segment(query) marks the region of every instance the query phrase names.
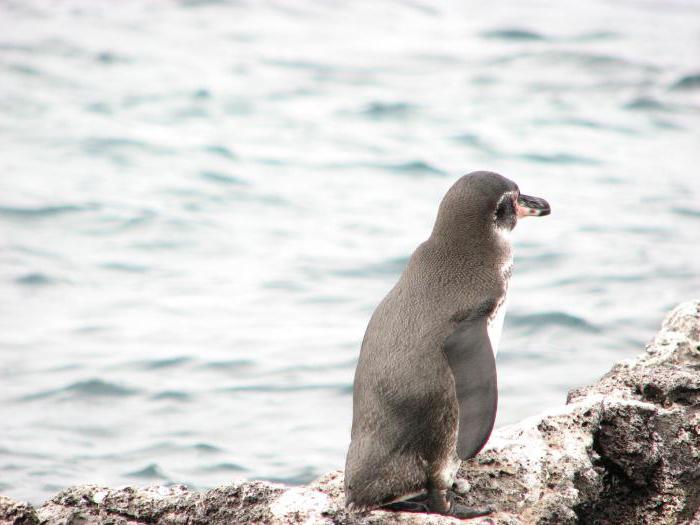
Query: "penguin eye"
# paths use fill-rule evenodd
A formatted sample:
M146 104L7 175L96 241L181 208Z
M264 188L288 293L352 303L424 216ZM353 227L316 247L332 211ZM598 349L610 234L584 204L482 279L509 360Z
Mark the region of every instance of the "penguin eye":
M496 212L495 217L497 222L503 221L515 213L514 205L512 199L504 198L499 203Z
M514 199L510 194L505 194L500 200L497 206L495 214L495 219L496 225L502 228L512 229L515 225L517 219Z

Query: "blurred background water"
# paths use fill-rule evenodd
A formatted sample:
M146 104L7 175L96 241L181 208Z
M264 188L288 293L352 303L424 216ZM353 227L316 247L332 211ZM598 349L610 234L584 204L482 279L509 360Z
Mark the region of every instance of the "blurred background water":
M181 482L201 489L242 477L305 482L327 470L341 468L349 438L352 375L364 329L374 307L394 283L414 247L428 236L441 196L459 175L477 169L495 170L515 180L524 192L548 198L554 210L549 218L522 222L515 231L516 267L498 362L501 392L498 426L564 402L566 391L599 377L616 360L634 355L655 332L667 308L700 292L700 3L682 0L463 2L405 0L350 2L324 0L212 2L193 1L3 0L0 9L0 493L37 502L66 485L87 482L112 485Z

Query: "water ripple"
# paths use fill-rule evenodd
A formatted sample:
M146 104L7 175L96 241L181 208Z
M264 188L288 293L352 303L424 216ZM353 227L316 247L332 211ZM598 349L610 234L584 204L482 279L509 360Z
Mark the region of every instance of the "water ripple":
M249 470L245 467L241 465L235 463L229 462L216 463L218 464L209 465L201 467L201 470L205 472L245 472Z
M312 467L304 467L297 470L296 473L285 477L266 477L265 479L272 482L285 484L298 485L308 483L316 478L320 475L319 471Z
M244 359L231 359L233 360L210 361L202 364L197 368L228 372L234 370L246 369L256 365L255 361Z
M497 29L486 31L481 33L481 36L488 39L494 39L519 42L528 41L543 41L547 39L541 34L537 32L520 28L506 28L502 29Z
M217 184L238 186L243 185L247 185L246 181L238 177L229 174L216 171L205 170L205 171L200 172L200 177L208 182L212 182Z
M700 209L698 208L695 209L683 207L676 207L671 210L676 214L685 217L696 218L700 218Z
M130 472L125 474L126 476L144 479L154 479L168 481L169 477L162 471L158 464L152 463L147 466L143 468L136 471Z
M399 174L418 175L446 175L446 172L425 161L418 160L414 161L393 164L381 165L379 166L385 169Z
M130 273L147 273L151 271L151 267L144 265L140 265L135 263L123 262L109 262L98 265L104 269Z
M671 87L672 90L691 90L700 89L700 73L686 75L677 80Z
M342 394L348 393L348 389L352 390L352 385L340 383L333 383L329 384L314 384L284 385L264 384L237 386L220 389L217 390L224 393L244 393L248 392L252 393L256 392L269 393L288 393L314 391L319 391L332 390Z
M646 96L637 97L624 104L624 108L631 110L654 111L670 111L671 107L654 98Z
M100 204L90 203L84 204L74 204L52 205L28 207L5 205L0 205L0 216L4 215L9 218L28 219L38 219L54 217L54 216L88 211L93 211L101 209Z
M116 137L92 137L85 139L82 143L82 148L85 154L94 157L105 157L117 164L121 165L125 165L130 163L135 153L144 153L161 156L172 155L176 154L176 151L170 148L160 146L141 140L115 136Z
M167 390L165 391L159 392L151 396L150 395L150 399L158 401L159 400L167 400L181 402L188 402L192 400L193 396L186 392L179 390Z
M571 117L573 118L551 119L538 119L534 121L535 124L545 126L569 126L597 130L611 131L627 135L633 135L638 134L636 130L630 127L615 125L596 120Z
M403 102L387 103L389 102L372 102L365 107L362 111L362 114L371 119L398 118L405 118L415 111L416 107L411 104Z
M551 327L563 327L589 333L596 333L600 332L600 328L590 323L581 317L562 312L545 312L533 314L521 314L508 312L507 322L514 327L529 329L530 333L541 331Z
M60 281L44 273L40 272L32 272L23 275L15 279L15 283L26 286L44 286L54 284Z
M196 443L193 447L196 451L207 454L216 454L224 452L224 450L214 445L206 443Z
M217 144L213 144L204 147L204 151L216 156L231 160L237 159L237 157L232 150L227 147L223 145Z
M47 390L24 396L20 398L20 401L31 401L48 398L72 397L89 399L94 398L126 397L138 394L139 390L99 379L88 379L90 380L79 381L58 389Z
M136 366L144 370L161 370L161 369L177 367L182 365L192 363L192 358L185 356L178 356L176 357L171 357L159 359L148 360L137 362Z
M589 157L566 153L554 153L550 154L538 153L525 153L515 156L518 158L532 162L546 164L577 165L598 165L602 164L602 161Z
M652 64L639 61L632 61L617 55L582 51L560 50L547 50L536 52L532 51L511 53L492 60L490 65L502 65L520 62L527 62L532 61L551 65L568 64L586 68L593 71L606 71L613 70L617 73L625 70L649 72L659 72L659 68Z

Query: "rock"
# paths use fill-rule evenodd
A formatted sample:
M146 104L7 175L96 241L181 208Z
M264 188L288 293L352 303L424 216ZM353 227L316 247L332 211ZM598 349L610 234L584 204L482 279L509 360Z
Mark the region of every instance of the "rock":
M16 525L27 525L39 523L39 521L35 509L26 503L18 502L6 497L0 495L0 523L4 524L6 523Z
M551 524L700 524L700 301L681 304L668 315L659 333L639 358L619 363L595 384L570 392L566 406L496 431L484 451L461 466L458 475L467 491L461 499L468 505L492 505L498 510L491 516L469 521L496 525ZM342 472L332 472L306 486L294 487L259 481L234 483L202 493L191 492L185 486L111 489L97 486L81 486L65 489L38 509L0 496L0 524L33 524L60 525L95 524L213 524L264 523L275 524L435 524L462 523L454 519L434 515L385 512L351 513L344 510Z

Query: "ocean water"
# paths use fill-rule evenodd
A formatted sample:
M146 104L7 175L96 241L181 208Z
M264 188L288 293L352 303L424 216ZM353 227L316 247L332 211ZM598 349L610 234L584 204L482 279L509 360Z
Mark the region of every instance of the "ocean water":
M364 329L374 307L395 282L413 248L428 236L441 196L460 174L479 169L495 170L516 181L524 192L549 199L553 215L521 222L514 233L515 270L498 362L500 387L499 426L563 403L567 391L600 377L617 360L633 356L652 337L667 309L700 293L700 2L675 0L467 2L377 1L207 1L5 0L0 3L0 493L38 503L67 484L183 483L201 489L245 477L300 483L343 464L350 428L352 377Z

